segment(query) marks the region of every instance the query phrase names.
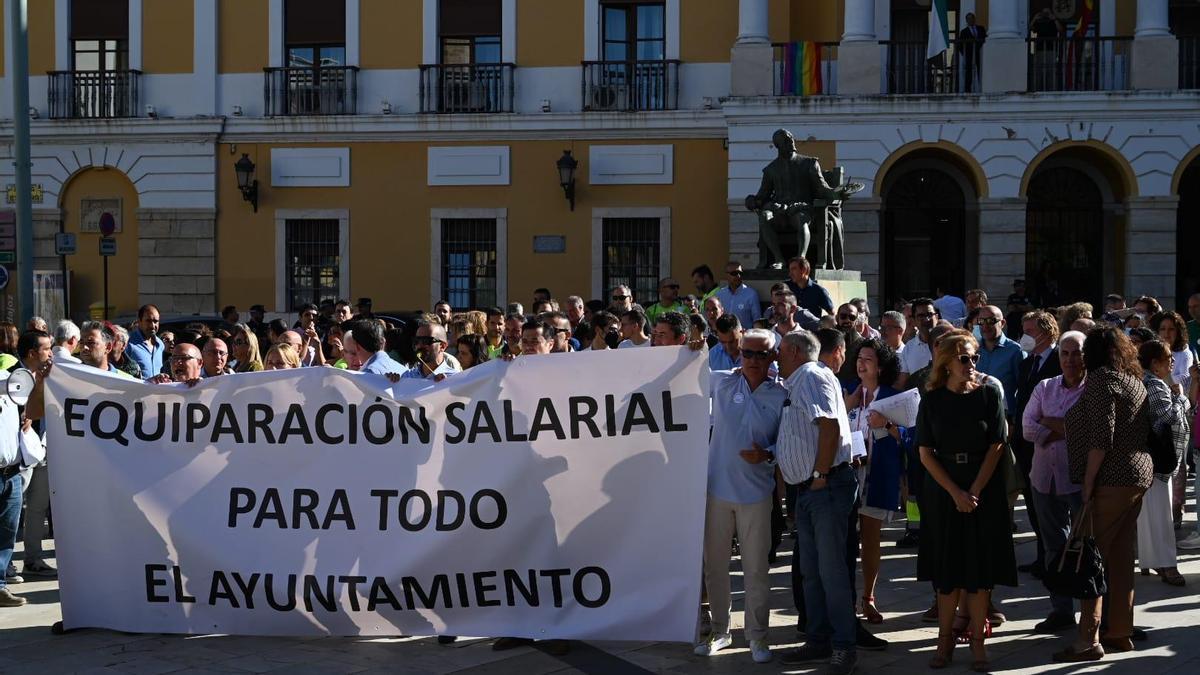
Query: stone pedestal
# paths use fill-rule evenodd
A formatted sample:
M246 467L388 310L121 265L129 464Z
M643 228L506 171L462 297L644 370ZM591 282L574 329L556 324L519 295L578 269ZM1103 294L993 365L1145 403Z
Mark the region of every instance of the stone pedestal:
M1127 298L1135 298L1141 295L1149 295L1158 299L1164 308L1176 307L1175 289L1176 249L1176 238L1178 197L1165 197L1140 197L1128 199L1127 206L1125 249L1125 277L1124 292Z
M867 285L859 271L851 270L814 270L814 277L830 294L835 308L853 298L868 298ZM760 270L746 268L743 277L743 283L755 289L762 301L769 303L771 296L771 287L776 283L783 282L789 279L786 270Z
M857 41L855 42L842 42L838 49L837 65L838 69L838 94L844 96L867 95L879 95L881 91L881 75L882 53L877 41Z
M1132 43L1131 64L1130 71L1132 88L1136 90L1162 90L1177 89L1179 84L1179 43L1175 37L1170 35L1161 37L1136 37Z
M138 209L138 281L139 303L151 303L157 305L161 312L186 314L216 312L215 287L215 225L216 211L212 209Z
M1028 90L1028 46L1024 39L1005 39L989 37L982 47L981 62L982 92L989 93L1023 92Z

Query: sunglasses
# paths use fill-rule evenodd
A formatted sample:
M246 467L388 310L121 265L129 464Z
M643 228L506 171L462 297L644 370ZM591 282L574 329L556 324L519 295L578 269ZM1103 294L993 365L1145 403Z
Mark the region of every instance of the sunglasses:
M983 325L992 326L998 324L1001 320L993 317L989 317L987 318L980 318L976 321L978 325Z
M979 354L975 353L976 354L962 354L958 355L958 360L961 364L966 365L976 365L979 360Z
M613 301L622 301L629 298L631 296L625 295L613 295L612 298Z
M445 342L430 336L418 336L413 338L413 343L416 345L428 346L435 343L446 344Z
M838 314L837 316L838 320L843 320L852 321L857 319L857 315L845 314Z
M234 341L234 345L237 346L246 346L249 344L247 340L241 339L235 339Z
M669 284L671 285L666 285L661 288L665 288L668 289L679 290L680 289L680 285L676 284Z
M743 359L772 360L772 355L770 351L746 350L744 349L740 351Z
M731 271L727 271L728 276L735 276L739 277L743 275L743 271L741 270L735 270Z
M197 357L189 355L183 355L179 356L171 356L170 359L171 362L181 363L185 363L190 360L197 359Z

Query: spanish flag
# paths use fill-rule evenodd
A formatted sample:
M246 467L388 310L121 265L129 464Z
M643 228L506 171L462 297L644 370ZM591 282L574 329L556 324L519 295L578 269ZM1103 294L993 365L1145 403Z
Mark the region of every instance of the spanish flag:
M783 93L791 95L818 95L824 92L821 74L821 45L813 41L789 42L785 47L782 79L783 83Z
M1072 37L1082 38L1086 36L1094 18L1094 12L1095 0L1083 0L1082 5L1080 9L1078 21L1072 33Z

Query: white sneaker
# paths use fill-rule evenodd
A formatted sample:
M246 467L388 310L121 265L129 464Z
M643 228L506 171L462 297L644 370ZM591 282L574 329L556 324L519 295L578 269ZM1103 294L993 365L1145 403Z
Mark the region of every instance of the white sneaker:
M1193 550L1200 549L1200 532L1193 532L1187 537L1177 542L1177 548L1185 550Z
M752 658L756 663L763 664L771 662L773 657L770 649L765 640L751 640L750 647Z
M694 654L698 656L711 656L720 650L732 645L732 638L730 633L712 633L708 639L695 647Z

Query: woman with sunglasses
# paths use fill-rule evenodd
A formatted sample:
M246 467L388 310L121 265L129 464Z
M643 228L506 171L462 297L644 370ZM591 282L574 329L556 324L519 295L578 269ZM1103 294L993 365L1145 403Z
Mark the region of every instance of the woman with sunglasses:
M1007 432L1002 391L977 371L978 345L972 334L962 331L944 336L937 345L925 396L921 399L916 430L921 462L927 474L920 503L922 520L917 579L932 582L937 593L939 628L936 653L929 665L933 668L945 668L952 659L955 643L954 622L960 594L969 614L972 669L986 673L988 662L984 639L990 631L987 616L993 586L1018 584L1004 475L998 469Z
M235 373L255 372L262 371L264 367L259 349L257 337L245 324L238 324L234 327L232 342L232 350L235 363L233 369Z

